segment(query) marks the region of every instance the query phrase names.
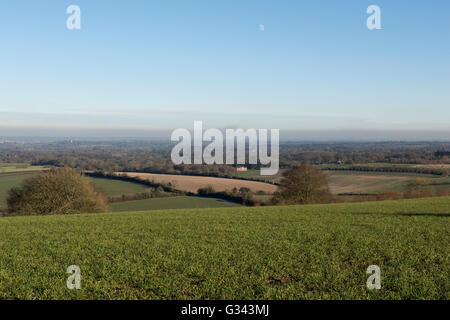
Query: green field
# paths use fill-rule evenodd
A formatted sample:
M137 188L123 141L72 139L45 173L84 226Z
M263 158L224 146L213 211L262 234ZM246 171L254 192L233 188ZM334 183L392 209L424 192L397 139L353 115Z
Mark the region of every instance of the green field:
M28 172L48 170L48 167L40 166L31 166L30 164L26 163L0 163L0 174L5 173L27 172Z
M449 279L450 197L411 200L307 206L170 210L63 216L23 217L0 217L0 298L15 299L450 299ZM77 265L81 268L82 290L68 290L66 286L68 265ZM367 267L374 264L381 268L381 290L366 289Z
M105 193L109 196L119 196L125 194L125 195L138 193L143 192L150 189L150 188L144 185L136 183L125 181L117 180L102 178L91 178L90 179L94 184L103 189Z
M188 196L180 196L178 197L170 197L149 199L123 202L111 204L110 207L111 211L115 212L130 211L154 210L167 209L176 209L207 208L215 208L224 207L239 206L238 204L219 199Z
M249 169L248 171L244 171L236 172L236 176L240 178L250 179L254 179L262 181L272 182L273 181L277 181L280 179L283 169L279 170L277 174L272 176L268 176L260 175L260 170L258 169Z
M367 163L347 164L334 164L336 163L325 164L319 165L319 167L326 168L334 168L345 169L349 169L356 166L371 167L381 168L388 167L404 168L417 166L415 165L417 164L406 164L388 163L378 162L380 163L373 162L375 163Z

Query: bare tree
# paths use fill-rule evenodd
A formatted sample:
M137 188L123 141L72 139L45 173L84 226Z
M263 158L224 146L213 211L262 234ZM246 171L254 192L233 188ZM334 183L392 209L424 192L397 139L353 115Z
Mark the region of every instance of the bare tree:
M318 169L306 163L300 165L285 171L281 180L279 190L274 194L274 203L299 204L322 203L330 202L333 199L329 189L327 175Z

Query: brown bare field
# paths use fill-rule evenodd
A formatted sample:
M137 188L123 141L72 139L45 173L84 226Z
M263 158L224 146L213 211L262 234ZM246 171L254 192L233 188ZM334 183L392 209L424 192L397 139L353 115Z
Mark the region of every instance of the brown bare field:
M166 183L170 182L175 185L176 189L190 192L197 193L198 189L203 187L212 186L217 191L230 191L235 187L238 189L242 187L248 188L254 192L261 191L268 193L276 192L277 186L270 184L261 182L222 178L199 176L178 175L143 173L134 173L126 172L117 174L125 174L132 177L138 177L142 179L153 180L156 182L162 182Z

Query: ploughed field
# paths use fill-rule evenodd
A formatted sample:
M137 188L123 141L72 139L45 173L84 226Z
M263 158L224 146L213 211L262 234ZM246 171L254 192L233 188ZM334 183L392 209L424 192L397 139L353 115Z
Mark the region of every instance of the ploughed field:
M450 299L449 281L450 197L407 200L323 205L272 207L247 207L91 214L65 216L17 217L0 217L0 299L291 299ZM366 286L368 275L366 271L369 265L378 265L381 269L381 290L369 290ZM81 268L81 290L68 290L66 268L75 264Z
M177 189L194 193L197 193L198 189L211 186L217 191L230 191L236 187L239 191L239 188L244 187L249 188L252 192L263 191L267 193L272 193L277 190L277 186L268 183L236 179L221 178L213 177L180 175L162 174L142 173L138 173L126 172L126 175L133 177L138 177L142 179L153 180L156 182L173 183L176 189Z

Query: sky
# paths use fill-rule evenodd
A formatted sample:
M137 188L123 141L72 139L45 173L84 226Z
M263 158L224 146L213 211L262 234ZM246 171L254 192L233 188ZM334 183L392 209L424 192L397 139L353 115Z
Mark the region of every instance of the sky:
M117 1L89 0L16 0L0 2L0 134L36 129L74 132L88 130L168 130L181 127L192 128L194 120L203 120L204 127L227 128L274 128L287 131L365 131L440 132L436 135L450 141L450 1L382 0L308 0L205 0ZM381 8L381 30L369 30L366 25L368 6L376 4ZM68 30L66 8L77 4L81 10L81 30Z

